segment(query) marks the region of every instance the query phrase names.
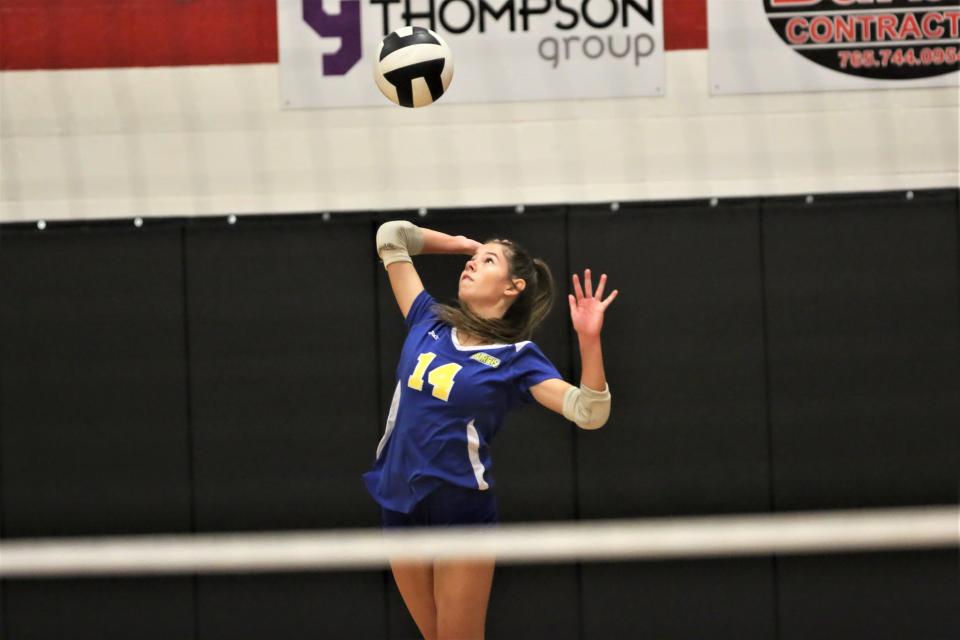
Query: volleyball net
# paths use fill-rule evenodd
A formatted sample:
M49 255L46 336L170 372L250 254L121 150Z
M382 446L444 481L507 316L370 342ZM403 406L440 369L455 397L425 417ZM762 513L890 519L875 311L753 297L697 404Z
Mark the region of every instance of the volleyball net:
M960 548L960 505L933 505L922 507L587 521L394 530L354 529L241 533L185 534L42 539L9 539L0 543L0 578L23 578L194 573L234 573L388 568L391 562L424 562L460 559L495 559L498 563L535 564L587 561L616 561L768 555L816 554Z

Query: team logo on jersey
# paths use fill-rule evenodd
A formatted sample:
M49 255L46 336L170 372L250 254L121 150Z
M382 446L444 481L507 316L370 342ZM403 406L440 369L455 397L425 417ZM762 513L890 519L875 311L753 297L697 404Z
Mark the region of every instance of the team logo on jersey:
M471 356L471 359L475 360L481 363L489 366L493 368L497 368L500 364L500 360L488 354L480 352Z

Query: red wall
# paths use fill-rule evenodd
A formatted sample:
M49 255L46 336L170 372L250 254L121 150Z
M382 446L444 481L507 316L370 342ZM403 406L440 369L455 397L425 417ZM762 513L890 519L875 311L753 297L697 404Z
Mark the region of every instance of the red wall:
M278 59L276 13L276 0L0 0L0 70L14 70L265 63L276 63ZM706 48L706 0L664 0L665 45L667 50Z

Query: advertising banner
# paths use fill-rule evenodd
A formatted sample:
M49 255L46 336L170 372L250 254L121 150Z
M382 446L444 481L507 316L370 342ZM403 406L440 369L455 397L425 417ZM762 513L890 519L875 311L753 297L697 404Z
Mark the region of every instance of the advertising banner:
M960 86L960 1L940 0L709 0L708 19L711 92L715 94L950 86Z
M495 102L664 95L663 0L338 0L277 0L281 95L283 107L296 108L390 105L373 80L379 43L386 35L405 26L423 27L437 33L450 46L454 70L452 82L440 103Z

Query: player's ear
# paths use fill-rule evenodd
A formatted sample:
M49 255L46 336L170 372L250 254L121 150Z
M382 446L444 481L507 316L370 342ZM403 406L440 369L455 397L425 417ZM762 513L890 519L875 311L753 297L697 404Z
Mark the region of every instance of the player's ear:
M506 290L506 295L511 296L519 296L525 288L526 284L525 280L521 278L512 279L510 287Z

